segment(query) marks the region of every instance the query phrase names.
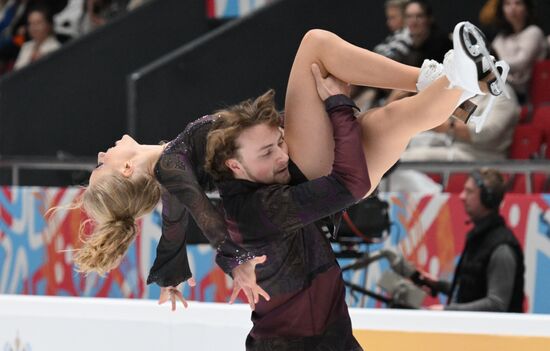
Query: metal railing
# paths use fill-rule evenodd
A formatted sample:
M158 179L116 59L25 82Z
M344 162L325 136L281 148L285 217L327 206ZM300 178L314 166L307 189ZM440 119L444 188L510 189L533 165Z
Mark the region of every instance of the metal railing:
M513 174L521 174L525 175L527 192L532 192L533 186L531 176L535 173L544 173L550 175L550 160L504 160L506 161L488 162L450 162L446 161L430 162L400 162L395 169L404 170L416 170L427 173L437 173L442 174L443 184L447 184L449 177L452 173L470 173L474 168L488 167L495 168L504 173ZM20 185L20 170L53 171L92 171L96 166L96 162L94 158L79 158L63 159L48 157L14 157L7 159L0 158L0 169L9 169L11 172L11 185Z
M486 162L487 161L465 162L453 161L421 162L417 161L411 162L402 162L397 165L396 169L403 170L415 170L426 173L438 173L442 175L442 184L446 185L451 174L456 173L469 173L474 169L486 167L494 168L503 173L521 175L525 175L526 189L526 193L531 193L533 189L532 175L536 173L544 173L550 176L550 160L541 159L539 160L509 160ZM386 188L392 188L389 180L386 184Z
M16 186L20 185L20 171L23 170L50 171L91 171L96 167L97 163L93 158L77 158L65 160L57 158L47 157L11 157L13 158L4 159L0 158L0 169L9 169L11 173L11 185Z

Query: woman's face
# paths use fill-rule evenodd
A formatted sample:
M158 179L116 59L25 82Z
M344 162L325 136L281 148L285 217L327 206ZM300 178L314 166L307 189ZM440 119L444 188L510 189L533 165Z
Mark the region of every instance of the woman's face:
M90 184L102 175L114 172L119 172L123 174L128 164L136 154L138 149L139 145L133 138L128 135L124 135L121 139L115 142L115 146L108 149L104 152L99 152L97 158L98 165L92 173L90 177Z
M51 26L47 21L43 13L36 11L29 13L28 24L29 34L32 39L36 41L40 42L46 39L51 33Z
M405 18L406 24L412 36L419 36L421 37L428 36L430 31L431 20L425 12L423 8L417 3L411 3L406 7L405 14Z
M524 26L527 16L527 9L523 0L504 0L502 4L503 8L503 12L506 20L515 27L515 26L519 25L520 27Z

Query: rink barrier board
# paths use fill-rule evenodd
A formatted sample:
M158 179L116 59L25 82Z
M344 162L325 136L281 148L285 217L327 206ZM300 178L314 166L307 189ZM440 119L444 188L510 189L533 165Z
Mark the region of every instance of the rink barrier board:
M153 349L172 350L243 350L246 337L251 326L249 307L243 304L233 305L214 303L191 302L189 308L185 310L179 306L177 312L171 312L168 305L159 306L155 301L128 299L0 295L0 351L19 346L21 350L40 350L73 351L75 347L82 351L119 349L138 351L149 351ZM355 334L365 350L447 350L486 350L493 348L503 351L513 350L546 351L550 349L550 315L411 310L350 308L350 312Z

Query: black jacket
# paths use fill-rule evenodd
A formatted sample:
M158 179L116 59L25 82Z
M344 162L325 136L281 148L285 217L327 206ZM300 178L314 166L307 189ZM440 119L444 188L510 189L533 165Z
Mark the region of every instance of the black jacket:
M504 219L496 212L478 222L472 230L467 234L465 247L456 269L449 297L449 303L456 296L456 303L466 303L481 299L487 296L488 265L492 254L500 245L508 245L512 250L516 259L516 272L510 272L510 278L514 280L512 296L506 312L522 312L524 296L524 273L525 269L522 249L519 243L509 228L507 228Z

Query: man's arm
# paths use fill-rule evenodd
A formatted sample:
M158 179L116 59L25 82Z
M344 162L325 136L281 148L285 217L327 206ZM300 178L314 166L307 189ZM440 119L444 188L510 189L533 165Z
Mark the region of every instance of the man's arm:
M516 257L511 248L504 244L497 247L492 254L489 263L487 271L487 296L481 299L467 303L452 303L444 308L446 310L481 311L506 312L511 300L513 291L515 273L517 266Z
M344 82L332 76L323 77L317 64L312 64L312 70L319 96L323 100L333 128L333 135L335 143L333 167L331 175L339 178L353 195L358 200L364 197L371 185L362 144L361 133L361 127L354 116L353 109L358 109L354 102L349 98L350 90L350 86Z

